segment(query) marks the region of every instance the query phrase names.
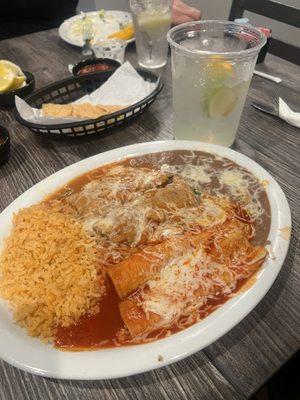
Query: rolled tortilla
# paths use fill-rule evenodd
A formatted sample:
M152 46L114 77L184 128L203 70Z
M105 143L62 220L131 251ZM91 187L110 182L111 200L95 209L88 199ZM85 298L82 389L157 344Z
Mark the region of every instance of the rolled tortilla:
M198 303L196 299L204 299L204 304L207 298L217 294L227 293L228 287L235 287L238 280L249 277L260 268L268 252L263 247L259 246L257 247L249 248L249 252L245 260L245 265L239 266L235 269L231 269L229 274L220 264L220 269L215 269L213 273L213 281L219 283L209 286L200 284L198 288L192 293L196 304ZM150 311L145 312L143 305L143 296L138 300L134 298L122 301L119 305L120 314L133 339L150 333L165 326L170 326L175 320L164 320L162 316ZM187 304L182 303L178 303L177 315L176 315L175 319L179 318ZM161 301L158 297L157 302Z
M112 267L107 271L120 298L124 298L156 275L165 266L174 259L183 255L187 252L195 248L197 242L201 240L201 234L192 236L187 234L175 237L158 244L146 247L142 250Z
M121 316L131 335L133 339L134 338L141 335L141 334L148 333L156 329L159 324L161 320L160 316L154 313L148 313L147 316L141 305L140 307L136 299L127 299L119 303L119 308Z

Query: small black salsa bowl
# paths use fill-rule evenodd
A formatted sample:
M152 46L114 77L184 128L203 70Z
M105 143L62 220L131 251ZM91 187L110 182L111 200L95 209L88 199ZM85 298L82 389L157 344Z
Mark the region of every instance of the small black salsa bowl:
M104 58L96 58L94 59L93 59L82 61L77 64L73 67L72 72L74 76L79 75L81 75L89 73L94 73L104 71L102 72L114 71L122 65L117 61L112 59ZM93 70L95 65L99 65L103 66L103 69ZM83 69L87 69L87 71L86 72L82 71Z
M34 89L35 85L35 81L34 77L31 73L27 71L23 71L26 77L26 85L18 89L0 93L0 106L13 106L15 103L15 95L19 96L19 97L23 98L30 94Z
M0 166L7 162L9 158L10 148L10 138L8 130L2 126L0 126Z

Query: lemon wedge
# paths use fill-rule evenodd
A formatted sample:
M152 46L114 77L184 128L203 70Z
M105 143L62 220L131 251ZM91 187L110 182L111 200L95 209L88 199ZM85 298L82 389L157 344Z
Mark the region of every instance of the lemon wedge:
M233 68L232 64L228 61L224 60L225 59L220 56L217 55L213 56L209 63L208 63L206 68L207 74L209 78L218 79L225 79L230 76L233 72Z
M0 92L4 92L12 90L15 90L23 86L24 83L26 79L26 77L20 68L20 67L13 63L7 60L0 60Z
M0 92L5 92L9 90L13 84L15 75L14 74L11 70L2 65L0 65Z
M26 78L24 75L20 76L16 76L15 74L13 82L10 88L10 90L14 90L18 89L23 86L24 82L25 82Z
M7 60L0 60L0 66L2 65L7 68L11 70L13 73L17 75L24 76L24 75L20 67L17 65Z
M239 97L239 91L235 88L231 88L224 86L217 90L216 92L211 98L209 102L208 108L209 116L215 118L225 117L231 113L234 109L238 101Z
M126 40L130 39L134 36L134 32L133 25L131 24L129 24L119 31L116 32L108 36L109 39L121 39Z

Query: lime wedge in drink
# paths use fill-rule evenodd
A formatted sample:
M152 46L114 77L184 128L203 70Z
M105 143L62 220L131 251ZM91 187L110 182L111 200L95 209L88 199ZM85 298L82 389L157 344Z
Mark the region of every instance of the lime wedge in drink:
M225 86L219 88L211 98L208 104L208 113L210 117L215 118L224 117L230 114L234 109L238 101L239 97L239 85L232 88Z
M216 56L208 62L205 69L204 82L203 98L204 112L211 117L219 117L228 115L234 108L238 97L238 93L227 85L228 81L233 77L234 71L232 64L218 56Z

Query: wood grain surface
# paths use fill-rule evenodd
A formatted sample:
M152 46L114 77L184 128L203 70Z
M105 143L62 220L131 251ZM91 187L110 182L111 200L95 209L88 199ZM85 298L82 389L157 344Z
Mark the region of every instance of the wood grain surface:
M233 147L256 161L274 176L286 194L292 211L293 230L290 248L280 275L266 296L244 320L219 340L202 351L184 360L165 368L132 377L108 381L62 381L44 378L25 373L5 363L0 361L0 400L39 399L47 400L60 399L80 400L115 399L247 399L284 363L299 349L300 342L299 243L300 219L300 130L288 125L280 120L258 112L251 107L251 100L275 101L279 94L293 107L299 109L300 87L300 68L268 54L264 64L259 69L284 78L282 84L278 85L258 77L253 78L238 132L238 137ZM165 88L151 108L131 124L113 132L95 137L71 141L49 141L35 136L26 128L18 124L11 110L0 109L0 124L6 126L11 133L12 145L10 162L0 168L0 213L14 199L37 182L64 167L89 156L128 144L172 138L171 76L169 64L159 71L165 83ZM80 51L59 40L58 33L54 30L37 33L0 42L0 58L12 60L35 75L37 88L68 76L68 64L79 62ZM134 44L128 46L126 55L133 65L137 65Z

